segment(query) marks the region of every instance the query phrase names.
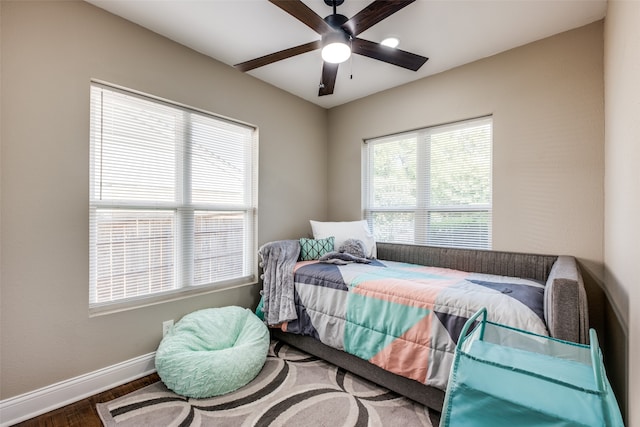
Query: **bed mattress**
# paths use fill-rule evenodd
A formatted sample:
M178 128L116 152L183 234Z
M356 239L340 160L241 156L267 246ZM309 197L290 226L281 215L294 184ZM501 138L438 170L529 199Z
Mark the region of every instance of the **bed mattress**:
M458 338L465 321L481 308L486 307L491 321L543 335L549 335L544 322L544 284L534 280L468 272L389 261L374 260L369 264L354 263L345 265L328 264L312 261L298 262L294 269L294 294L297 319L282 325L284 331L313 337L325 344L357 356L391 372L443 390L446 386Z

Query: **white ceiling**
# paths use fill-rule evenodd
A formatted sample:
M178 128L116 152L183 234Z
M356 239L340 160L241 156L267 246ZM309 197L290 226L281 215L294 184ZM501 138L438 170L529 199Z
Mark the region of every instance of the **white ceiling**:
M322 66L319 49L252 70L248 74L323 107L329 108L471 62L503 51L602 19L606 11L606 0L418 0L360 34L360 38L378 42L391 34L401 40L398 48L430 58L420 70L414 72L359 55L340 65L333 95L317 96ZM305 43L320 39L319 35L302 23L266 0L86 0L90 3L227 64L232 65ZM351 18L373 0L346 0L337 12ZM332 13L332 9L321 0L302 0L322 18Z

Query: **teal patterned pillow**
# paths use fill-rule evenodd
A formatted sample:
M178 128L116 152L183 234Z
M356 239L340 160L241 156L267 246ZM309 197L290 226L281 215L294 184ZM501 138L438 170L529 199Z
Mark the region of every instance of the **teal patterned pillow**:
M335 238L333 236L323 239L316 239L300 238L301 253L300 258L302 261L315 260L319 258L323 255L334 250L334 242Z

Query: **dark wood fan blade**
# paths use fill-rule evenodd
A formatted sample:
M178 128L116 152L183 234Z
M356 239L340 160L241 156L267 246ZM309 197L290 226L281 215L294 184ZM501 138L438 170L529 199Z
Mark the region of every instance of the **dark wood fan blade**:
M392 64L398 66L414 71L417 71L428 59L428 58L415 54L398 49L385 46L359 38L354 38L352 44L352 51L355 53Z
M376 0L363 9L341 26L355 37L369 28L400 10L406 6L414 2L416 0Z
M332 28L325 22L323 18L318 15L311 9L299 0L268 0L273 4L277 6L297 19L321 35L332 30Z
M319 40L301 45L277 52L234 65L238 69L244 72L285 59L301 54L317 49L321 48L322 44L320 39Z
M333 94L339 64L324 62L323 65L321 81L318 96L321 96Z

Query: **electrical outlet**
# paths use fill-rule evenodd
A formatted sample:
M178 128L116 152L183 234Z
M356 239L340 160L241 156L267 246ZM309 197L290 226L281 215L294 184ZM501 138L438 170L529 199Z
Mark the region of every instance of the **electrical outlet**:
M162 324L162 333L163 339L173 326L174 324L174 320L172 319L170 320L164 321Z

